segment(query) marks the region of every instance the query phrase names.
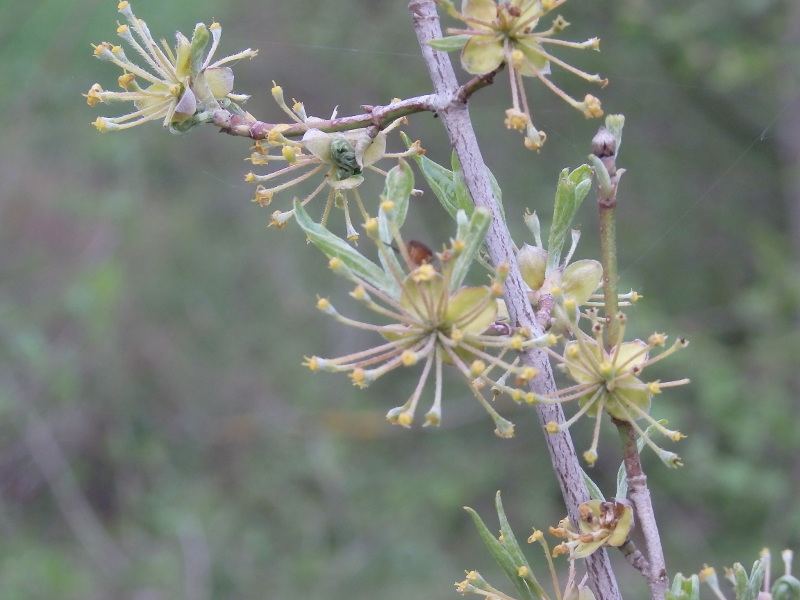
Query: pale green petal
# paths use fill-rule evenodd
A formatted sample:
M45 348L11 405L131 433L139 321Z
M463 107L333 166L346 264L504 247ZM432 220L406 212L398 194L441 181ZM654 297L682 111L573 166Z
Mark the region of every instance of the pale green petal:
M532 30L538 23L538 16L541 12L541 4L540 0L512 0L511 4L518 7L521 13L518 21L522 23L527 23L526 27ZM530 23L526 22L531 19Z
M309 129L303 136L302 141L309 152L321 160L327 163L331 163L330 153L331 145L333 140L332 136L318 129Z
M643 364L648 358L648 353L641 351L648 348L648 344L641 340L636 340L628 342L622 343L616 352L615 364L618 366L626 365L623 367L627 370L634 366Z
M462 51L461 58L462 67L468 72L472 74L481 74L489 72L499 67L505 58L502 40L493 35L481 35L477 36L473 36L465 45Z
M493 0L463 0L462 5L461 14L466 17L486 22L493 22L497 17L497 3ZM481 27L471 22L469 24L471 28L477 29Z
M361 185L364 180L363 176L359 175L354 175L341 180L337 180L334 178L329 178L328 183L332 188L337 189L352 189L357 187Z
M629 420L629 415L635 419L639 418L638 413L628 407L635 406L648 414L651 406L651 394L643 383L638 379L631 377L629 381L638 384L642 387L619 389L610 394L605 406L605 410L614 418L625 421ZM626 407L626 411L622 411L622 407ZM629 382L626 378L625 383Z
M225 67L213 67L205 70L201 76L204 76L209 87L215 99L222 99L232 92L234 77L232 69Z
M431 322L437 319L435 312L443 303L444 279L438 272L431 280L419 282L413 280L411 275L407 276L404 282L400 302L404 309L413 315L421 322Z
M527 59L523 64L521 68L521 73L526 76L535 76L537 72L543 75L550 74L550 62L541 54L542 48L540 44L531 39L522 39L515 42L515 48L520 50Z
M386 151L386 132L380 131L375 138L370 138L365 131L361 131L358 137L354 140L354 144L357 162L361 168L373 164L382 158Z
M462 288L451 296L448 305L445 315L445 321L454 325L465 333L480 334L495 322L497 314L497 303L493 301L487 301L487 297L492 295L490 289L486 286ZM478 311L474 310L483 303L485 305Z

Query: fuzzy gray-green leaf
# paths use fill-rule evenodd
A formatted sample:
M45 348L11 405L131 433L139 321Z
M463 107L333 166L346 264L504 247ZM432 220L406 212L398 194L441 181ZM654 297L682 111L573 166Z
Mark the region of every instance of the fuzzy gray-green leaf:
M591 186L591 168L587 165L583 165L570 172L565 168L560 174L556 192L553 220L550 229L547 249L548 253L548 273L559 266L562 249L570 231L572 221L577 211L588 192Z
M382 269L355 250L350 244L333 234L321 225L313 221L306 212L299 201L295 199L294 206L296 220L307 236L310 241L329 257L339 258L353 274L362 279L381 289L391 289L391 284Z

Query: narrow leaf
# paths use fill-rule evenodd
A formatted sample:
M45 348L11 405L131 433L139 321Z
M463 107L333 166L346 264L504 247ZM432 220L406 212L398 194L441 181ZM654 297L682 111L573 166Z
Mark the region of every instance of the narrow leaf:
M492 220L492 216L489 210L484 207L480 207L474 210L471 218L467 222L465 212L460 212L457 216L458 229L457 238L464 242L464 248L454 261L450 289L454 291L461 287L470 267L483 245L487 232Z
M591 499L604 501L605 499L603 494L598 485L591 478L586 471L582 468L583 478L586 485Z
M406 161L400 160L398 165L391 169L386 176L383 194L383 198L394 202L395 221L398 228L402 227L408 211L409 201L410 196L413 190L414 182L414 178L412 170Z
M498 515L502 539L502 543L518 569L523 566L527 568L529 575L525 580L516 575L517 579L521 579L520 583L514 582L522 593L521 584L539 599L543 599L543 590L533 574L533 572L515 537L505 514L502 504L500 490L496 495L495 505Z
M447 52L460 51L471 36L464 34L455 35L431 40L427 41L428 45L436 50Z
M503 571L515 584L520 594L522 600L538 600L533 594L525 581L518 576L517 566L506 548L489 530L478 514L472 508L464 507L473 519L480 536L484 542L492 556Z
M560 174L556 192L553 219L550 229L547 249L548 253L548 272L558 267L560 262L562 249L570 231L572 221L577 211L588 192L591 186L591 168L587 165L583 165L570 172L565 168Z
M414 158L421 172L434 194L441 204L454 219L458 209L455 197L455 187L453 181L453 173L449 170L423 155L415 155ZM400 132L404 142L408 146L410 146L410 141L406 135Z
M355 250L350 244L333 234L321 225L311 219L298 200L294 201L295 216L299 226L303 229L310 241L328 256L338 258L358 277L381 289L391 289L391 284L384 273L379 267Z

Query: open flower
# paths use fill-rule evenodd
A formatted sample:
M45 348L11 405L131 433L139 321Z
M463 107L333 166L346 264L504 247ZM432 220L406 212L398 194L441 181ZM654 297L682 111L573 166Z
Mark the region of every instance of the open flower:
M651 335L646 342L641 340L617 343L607 350L603 338L603 319L591 310L588 316L593 319L592 329L594 338L577 327L578 314L576 302L568 297L564 302L565 313L571 316L575 339L566 343L562 356L546 347L547 352L560 363L559 367L574 381L574 385L545 396L536 396L536 401L544 403L561 403L577 400L581 407L570 419L562 423L551 422L546 425L547 432L554 433L565 430L585 414L597 419L591 448L583 454L585 459L591 466L597 460L600 418L603 410L616 420L630 423L642 440L651 447L667 466L674 467L682 465L678 455L658 447L636 421L642 419L671 440L676 441L684 437L680 432L667 429L649 414L652 397L664 389L689 383L688 379L666 382L642 380L641 375L645 368L688 346L688 341L680 337L670 348L651 358L650 352L665 345L667 337L658 333ZM624 338L625 316L620 312L617 317L621 324L620 340Z
M98 84L94 84L86 96L89 104L120 102L133 102L136 110L120 117L99 117L93 124L101 131L114 131L129 128L151 120L160 120L173 132L182 132L210 117L210 112L224 108L246 115L235 103L245 101L249 96L233 94L233 71L221 65L244 58L253 58L258 52L248 49L211 63L221 36L221 26L214 22L208 27L201 23L196 26L191 41L178 31L174 51L162 39L160 45L154 40L145 22L134 17L128 1L121 1L117 8L125 17L128 23L117 28L118 35L139 54L145 65L141 67L127 57L122 47L105 42L95 46L95 56L116 65L125 71L117 80L123 92L107 92ZM211 47L206 55L205 49L210 39Z
M598 98L587 94L583 101L577 101L557 86L548 78L551 62L587 80L604 86L608 81L597 75L592 75L574 67L553 55L545 49L545 45L557 45L580 49L599 49L599 41L596 37L580 43L561 40L554 37L570 24L558 15L549 30L535 31L541 17L562 5L567 0L510 0L498 3L494 0L462 0L461 12L455 9L451 0L437 0L450 15L466 23L467 28L446 30L454 36L431 43L436 49L451 50L461 47L461 66L469 73L480 75L495 71L505 63L509 68L513 107L506 111L506 127L524 132L526 147L537 150L544 144L547 136L533 125L522 81L522 77L536 77L556 94L589 118L602 116L603 112Z
M554 535L569 540L554 548L553 556L567 551L572 559L583 558L589 555L602 546L620 547L627 540L634 523L633 510L629 501L625 500L606 501L602 500L592 500L579 505L579 529L577 533L568 519L561 520L558 527L550 527L549 531Z
M341 132L327 133L314 126L322 122L320 118L306 116L303 104L295 101L291 109L285 104L281 87L275 84L271 93L279 106L295 121L308 127L301 140L294 140L282 135L287 125L273 127L266 139L256 142L249 160L255 165L282 163L286 165L262 176L251 171L245 176L246 182L257 184L254 201L261 206L268 206L276 194L321 174L319 184L300 201L303 207L327 189L327 199L321 222L325 226L332 209L337 207L344 211L347 238L351 241L357 240L359 235L354 226L350 212L351 194L365 222L369 217L357 189L364 180L363 171L369 169L385 176L386 172L373 165L381 159L407 156L424 153L417 141L403 153L386 153L387 134L407 120L398 119L382 130L376 131L363 128ZM294 214L294 210L284 211L277 210L271 216L270 224L281 229Z
M389 173L378 216L364 224L369 237L377 245L381 266L366 259L349 246L310 220L297 202L297 220L311 240L330 256L330 267L356 284L350 295L378 315L385 324L361 322L343 316L325 299L318 300L318 307L341 322L379 335L383 340L372 348L337 358L309 357L305 363L310 369L348 373L355 385L365 387L380 377L397 369L422 365L419 382L406 403L389 411L387 417L391 422L407 427L411 425L428 380L434 379L434 403L425 416L425 425L440 425L444 366L449 365L458 371L474 395L495 421L497 436L513 436L513 425L498 414L484 396L484 391L506 391L518 400L524 399L526 392L497 382L491 375L492 371L515 374L514 385L523 386L538 373L534 368L517 366L503 357L510 350L534 345L526 331L499 331L494 327L498 314L497 298L501 296L507 269L499 268L489 286L462 286L468 268L479 251L491 219L488 210L477 207L469 220L462 211L458 216L458 232L449 245L436 255L417 242L406 242L399 233L414 180L408 165L403 162Z

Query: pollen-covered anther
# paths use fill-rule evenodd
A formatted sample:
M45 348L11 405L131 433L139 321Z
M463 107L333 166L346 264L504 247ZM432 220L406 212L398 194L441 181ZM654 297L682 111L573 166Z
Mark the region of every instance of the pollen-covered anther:
M354 385L362 387L366 383L367 377L364 369L358 367L353 369L349 375Z
M481 360L476 359L471 363L470 368L470 372L473 377L477 377L481 374L486 370L486 364Z
M379 222L376 216L371 218L367 219L363 225L363 227L367 234L370 235L377 233L379 226Z
M459 329L454 326L451 330L449 337L452 341L458 344L463 342L464 337L464 333Z
M401 361L403 365L409 367L415 365L417 362L417 357L415 353L409 350L404 350L401 355Z
M380 209L387 213L393 211L395 206L393 201L389 200L383 200L380 205Z
M338 269L342 266L342 260L337 257L333 257L329 259L328 265L330 269L335 271Z
M587 94L584 99L583 104L583 113L586 118L598 118L603 116L603 112L600 100L596 97L590 94Z
M522 578L529 577L531 573L530 568L524 565L517 568L517 575Z
M317 305L316 305L318 309L325 311L329 310L331 306L329 300L326 298L320 297L317 301Z
M430 281L437 277L437 272L434 266L429 263L423 263L412 272L411 275L412 280L418 283L423 282Z
M282 155L286 160L289 164L293 164L297 162L297 153L295 148L291 146L287 145L282 145Z
M126 73L118 77L118 85L123 89L127 91L132 85L135 81L135 76L131 73Z
M362 285L357 285L350 293L351 297L357 300L364 300L367 296L366 291Z
M315 371L319 368L318 358L314 356L310 357L307 357L303 364L309 368L310 370Z
M553 434L558 433L560 429L558 423L554 421L551 421L546 424L545 429L547 433Z
M523 349L525 340L521 335L516 334L512 336L510 346L513 349L518 351Z
M530 543L534 543L538 541L543 538L544 535L542 531L537 529L533 529L533 531L531 535L527 538L527 542Z
M522 369L516 378L517 385L523 385L529 381L537 376L539 371L535 367L527 366L522 368Z

